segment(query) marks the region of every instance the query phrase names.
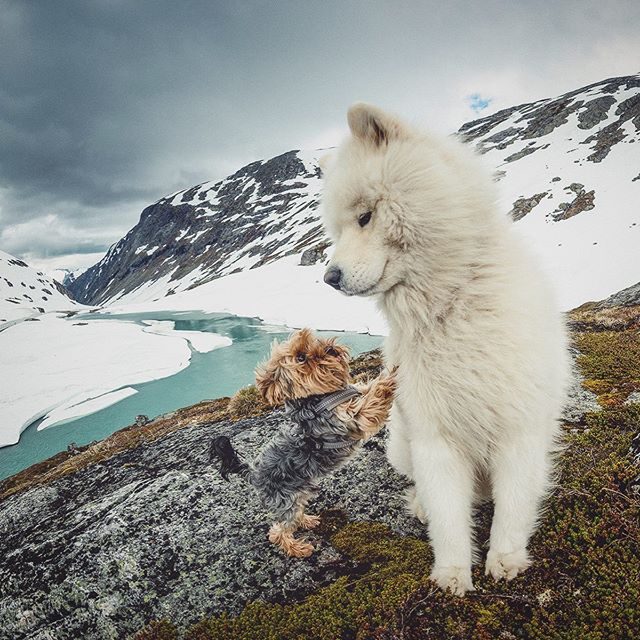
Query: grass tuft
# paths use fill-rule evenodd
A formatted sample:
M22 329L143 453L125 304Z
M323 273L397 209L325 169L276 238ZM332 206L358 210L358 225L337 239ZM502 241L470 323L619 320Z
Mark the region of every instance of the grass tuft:
M267 403L263 399L255 385L250 385L239 390L231 399L227 408L227 413L230 419L234 420L238 420L262 415L271 409Z

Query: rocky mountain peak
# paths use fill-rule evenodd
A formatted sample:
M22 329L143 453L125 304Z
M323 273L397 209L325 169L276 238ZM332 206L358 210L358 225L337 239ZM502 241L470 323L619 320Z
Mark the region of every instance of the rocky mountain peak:
M121 240L113 246L103 260L79 277L70 287L80 301L98 303L118 299L133 292L149 297L161 297L243 269L258 267L290 254L300 252L323 240L321 224L315 211L318 206L321 173L313 156L295 150L273 158L249 164L222 181L204 183L161 199L143 211L139 223Z

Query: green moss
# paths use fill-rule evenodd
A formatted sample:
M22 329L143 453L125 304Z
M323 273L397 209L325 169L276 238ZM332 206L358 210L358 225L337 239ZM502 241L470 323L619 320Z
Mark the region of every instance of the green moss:
M578 357L578 363L586 379L583 385L598 395L599 403L604 406L612 406L622 404L632 392L640 389L640 346L639 333L636 328L619 331L582 332L574 335L574 343L581 353Z
M152 622L134 636L133 640L176 640L178 637L175 626L166 620Z
M640 327L640 305L618 306L606 306L602 303L589 302L571 311L568 318L573 331L601 331L608 330L620 331Z

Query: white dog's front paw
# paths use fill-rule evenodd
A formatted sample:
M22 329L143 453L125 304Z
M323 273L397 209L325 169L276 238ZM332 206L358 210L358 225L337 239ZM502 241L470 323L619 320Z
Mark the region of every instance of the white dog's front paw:
M442 589L451 591L455 596L463 596L468 591L473 591L474 587L472 581L470 567L444 566L446 567L434 567L429 578L433 581Z
M502 553L489 550L486 561L485 575L490 575L496 580L506 579L508 582L525 570L531 563L525 548L517 551Z
M427 520L426 514L418 498L415 486L413 486L406 490L405 497L407 510L424 524L426 524Z

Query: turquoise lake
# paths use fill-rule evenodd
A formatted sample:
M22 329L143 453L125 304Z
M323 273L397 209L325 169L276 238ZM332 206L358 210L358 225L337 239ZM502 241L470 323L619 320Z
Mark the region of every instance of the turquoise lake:
M231 395L242 387L253 383L255 364L268 356L272 340L286 338L289 329L263 325L258 319L218 314L205 316L193 313L147 313L112 316L94 314L83 317L89 320L96 317L139 322L143 320L174 320L176 330L212 332L232 338L232 346L217 349L209 353L192 352L190 366L173 376L137 385L129 385L139 392L118 403L87 416L39 431L37 429L38 421L30 425L22 434L18 444L0 449L0 479L7 477L31 465L66 449L70 443L82 445L101 439L132 423L137 415L142 414L152 417L205 400ZM383 337L345 332L318 331L318 335L338 337L341 343L350 347L354 356L381 345Z

